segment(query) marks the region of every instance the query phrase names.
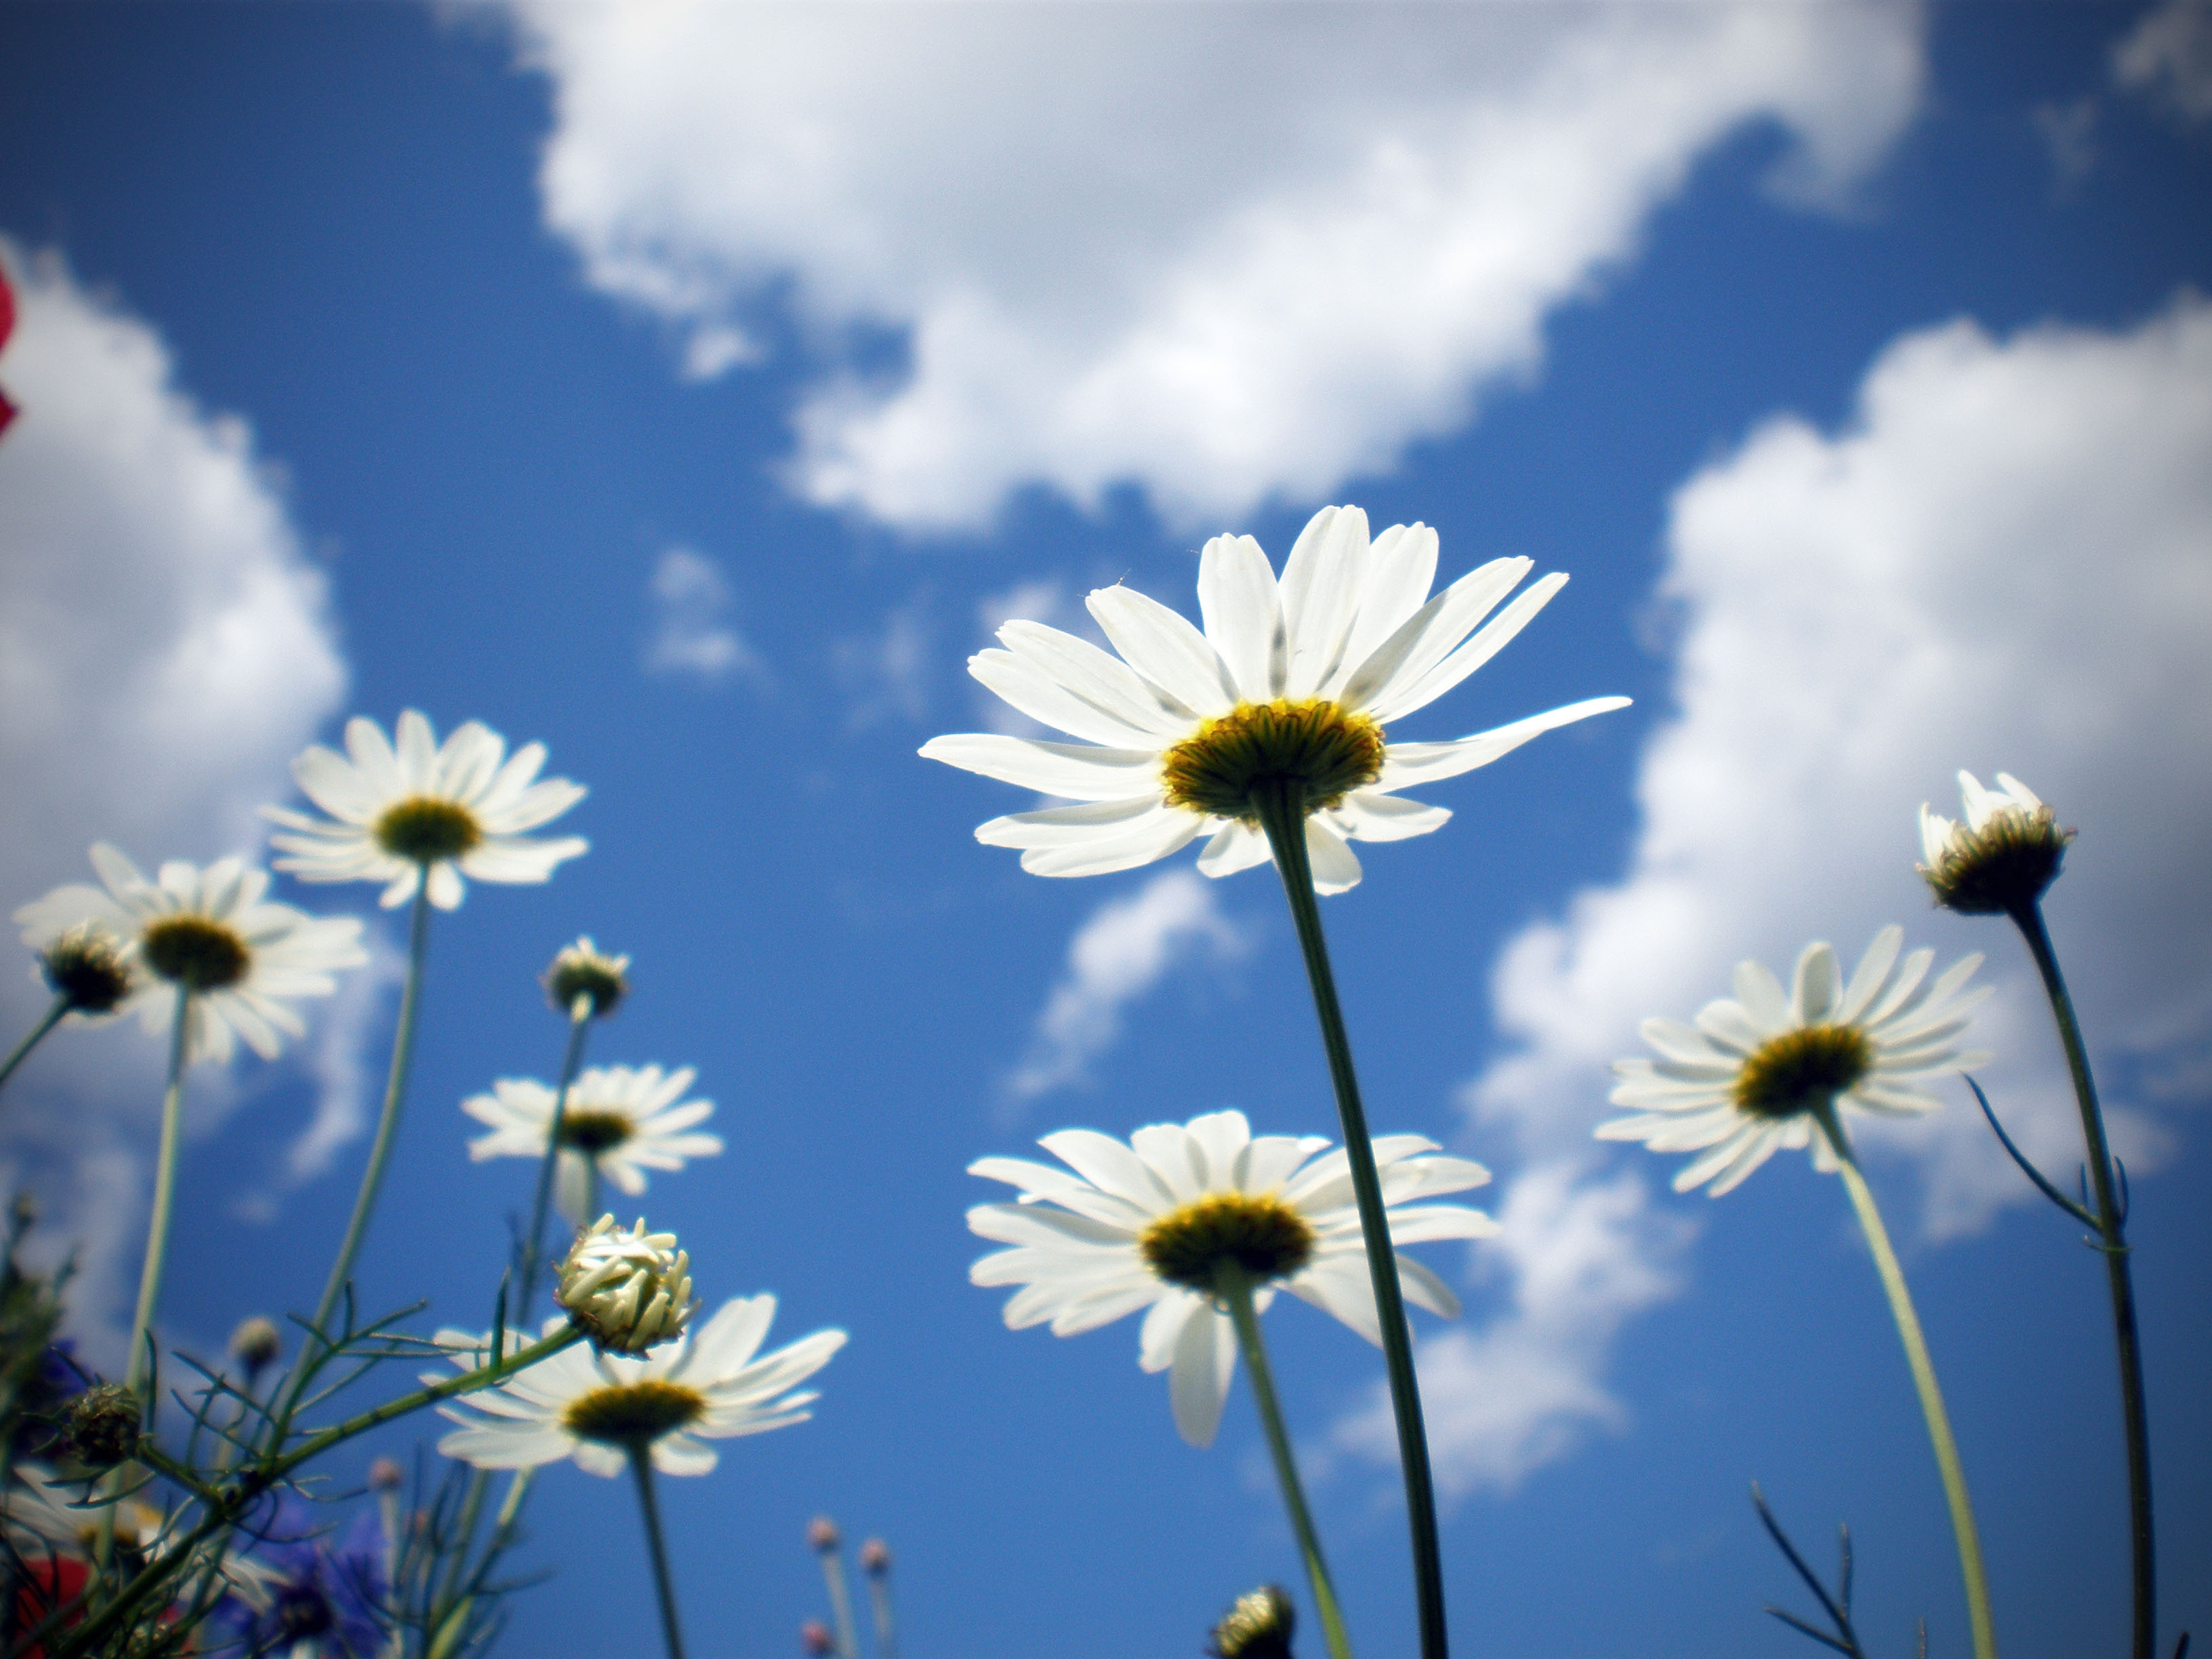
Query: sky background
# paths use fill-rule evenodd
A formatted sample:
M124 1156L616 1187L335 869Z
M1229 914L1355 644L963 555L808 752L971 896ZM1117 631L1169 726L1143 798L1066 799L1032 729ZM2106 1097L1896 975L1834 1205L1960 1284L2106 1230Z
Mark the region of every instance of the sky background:
M2080 1153L2056 1046L2009 931L1931 912L1913 870L1918 804L1954 810L1955 769L2020 775L2081 831L2050 906L2134 1183L2168 1632L2212 1629L2212 1215L2204 1106L2212 1089L2212 10L2199 5L832 5L776 7L0 5L0 252L21 308L0 382L23 412L0 442L0 871L11 906L84 874L94 838L154 862L254 851L291 755L356 714L483 720L592 790L564 823L593 846L545 888L477 887L435 926L422 1045L397 1162L359 1274L364 1305L482 1327L530 1167L467 1161L462 1097L557 1066L562 1031L535 975L580 931L635 957L634 1000L592 1036L592 1060L696 1066L728 1152L653 1184L645 1212L683 1236L706 1299L775 1290L778 1340L843 1325L816 1419L663 1487L694 1652L777 1656L826 1606L800 1533L817 1510L893 1547L908 1656L1190 1654L1235 1594L1297 1571L1243 1382L1212 1449L1182 1445L1128 1322L1071 1340L1002 1328L1000 1293L968 1286L969 1161L1076 1123L1113 1132L1235 1104L1263 1132L1336 1133L1293 936L1270 872L1205 882L1187 855L1120 876L1046 882L970 836L1018 793L914 756L938 732L1014 728L963 665L1012 616L1084 630L1083 593L1121 580L1194 615L1195 549L1220 530L1253 532L1277 561L1322 503L1439 529L1443 578L1506 554L1575 579L1507 653L1392 738L1452 737L1592 695L1637 702L1424 793L1457 814L1437 835L1368 852L1364 884L1324 906L1372 1119L1486 1161L1500 1238L1423 1252L1467 1299L1458 1324L1419 1319L1455 1639L1469 1655L1803 1653L1759 1604L1807 1607L1746 1501L1755 1478L1816 1560L1849 1521L1869 1644L1957 1656L1967 1637L1942 1498L1900 1352L1839 1188L1786 1155L1721 1202L1668 1194L1669 1161L1589 1138L1639 1018L1694 1013L1746 955L1784 969L1812 937L1856 955L1888 920L1944 955L1987 951L1986 1083L2023 1144L2062 1179ZM2103 1273L1951 1089L1941 1117L1865 1139L1957 1421L2009 1652L2115 1652L2126 1620L2124 1486ZM364 914L383 944L281 1061L196 1070L164 1334L210 1359L240 1317L312 1306L351 1199L390 1035L398 931L368 889L287 889L295 902ZM58 1034L10 1087L0 1166L40 1196L88 1352L114 1357L141 1248L161 1053L133 1026ZM1370 1655L1410 1650L1413 1615L1377 1353L1292 1303L1267 1328L1355 1639ZM635 1654L656 1639L631 1494L563 1466L539 1486L507 1650ZM27 1024L43 992L9 972L0 1015Z

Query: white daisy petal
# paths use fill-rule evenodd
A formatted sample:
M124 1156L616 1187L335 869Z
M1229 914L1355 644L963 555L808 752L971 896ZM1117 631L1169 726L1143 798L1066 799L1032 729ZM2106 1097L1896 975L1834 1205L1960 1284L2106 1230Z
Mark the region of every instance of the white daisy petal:
M1171 1411L1179 1433L1187 1443L1201 1449L1210 1445L1216 1436L1235 1365L1236 1346L1230 1320L1209 1308L1197 1313L1184 1323L1174 1355L1170 1378Z
M1126 661L1147 680L1162 688L1201 717L1225 713L1237 701L1237 684L1205 635L1176 611L1125 586L1093 591L1085 605Z
M1257 541L1249 536L1221 536L1208 540L1201 552L1198 592L1206 633L1231 672L1241 700L1261 702L1281 695L1289 649L1275 575Z
M929 758L1043 793L1085 801L1122 799L1157 787L1158 757L1148 751L1054 744L999 734L956 734L934 738L918 752Z

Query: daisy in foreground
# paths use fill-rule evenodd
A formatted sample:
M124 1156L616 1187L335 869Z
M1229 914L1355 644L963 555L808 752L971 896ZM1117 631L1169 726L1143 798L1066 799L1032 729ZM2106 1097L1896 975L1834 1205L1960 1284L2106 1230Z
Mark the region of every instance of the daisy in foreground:
M695 1129L715 1109L708 1099L682 1100L696 1078L695 1067L670 1072L651 1066L586 1067L570 1086L562 1114L556 1200L562 1214L576 1224L597 1210L597 1182L603 1178L632 1198L647 1191L647 1170L680 1171L687 1159L718 1154L725 1148L720 1136ZM490 1092L469 1097L461 1109L491 1129L468 1143L473 1162L502 1156L544 1158L557 1101L556 1091L532 1079L501 1079Z
M1802 950L1789 992L1762 963L1746 960L1735 970L1735 997L1709 1002L1692 1025L1654 1018L1640 1031L1661 1057L1619 1060L1613 1102L1641 1109L1595 1129L1600 1139L1643 1141L1656 1152L1699 1152L1673 1181L1677 1192L1709 1182L1714 1195L1731 1190L1780 1148L1811 1147L1816 1169L1840 1175L1876 1265L1906 1352L1947 1497L1964 1581L1977 1659L1996 1659L1994 1632L1981 1550L1961 1464L1923 1334L1875 1200L1859 1169L1839 1109L1847 1105L1880 1115L1918 1115L1941 1106L1924 1085L1986 1061L1988 1054L1964 1051L1956 1042L1989 988L1963 988L1983 959L1972 954L1930 981L1933 951L1923 949L1901 957L1902 928L1882 928L1846 983L1832 946L1818 941Z
M428 720L410 709L398 717L396 746L373 720L357 716L346 726L347 757L314 744L295 757L291 769L301 790L329 817L321 820L283 807L264 806L263 814L290 833L272 836L272 844L292 856L276 860L276 866L311 883L374 881L386 884L380 902L392 908L412 898L427 879L428 902L443 910L457 908L465 890L462 877L497 883L544 883L558 864L588 850L582 838L533 839L526 834L559 817L584 797L585 788L566 779L538 779L547 750L534 742L507 757L505 738L477 722L464 723L439 746Z
M1546 731L1627 705L1625 697L1592 698L1452 742L1388 743L1384 728L1451 690L1507 644L1568 580L1548 574L1468 637L1533 567L1526 557L1492 560L1431 598L1439 544L1436 532L1421 524L1393 526L1370 543L1363 511L1330 507L1316 514L1293 547L1279 579L1252 537L1218 535L1204 546L1197 585L1204 631L1174 611L1123 586L1094 591L1085 604L1120 655L1035 622L1010 622L998 635L1005 647L971 658L971 674L1020 712L1085 741L1077 745L987 733L937 737L921 754L1023 787L1082 804L995 817L975 832L984 843L1022 848L1024 868L1047 877L1097 874L1154 862L1205 836L1199 868L1217 878L1270 860L1269 809L1303 822L1314 888L1328 894L1350 889L1362 874L1347 840L1396 841L1437 830L1451 814L1395 792L1480 768Z

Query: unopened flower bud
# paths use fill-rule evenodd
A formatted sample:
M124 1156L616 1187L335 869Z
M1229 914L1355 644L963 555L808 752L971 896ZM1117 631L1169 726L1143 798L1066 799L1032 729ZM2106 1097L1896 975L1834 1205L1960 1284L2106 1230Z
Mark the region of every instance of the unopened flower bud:
M822 1659L836 1651L836 1644L830 1632L821 1621L810 1620L802 1624L799 1633L802 1651L816 1659Z
M627 994L629 957L608 955L599 951L589 935L585 935L558 952L543 981L554 1007L574 1018L580 999L584 1000L583 1013L596 1018L611 1014Z
M63 1425L65 1448L78 1462L91 1468L111 1468L132 1456L141 1437L141 1409L137 1395L122 1385L109 1383L90 1389L72 1401Z
M67 930L54 940L39 957L46 981L59 995L67 999L71 1010L88 1014L104 1014L113 1010L132 990L134 975L126 948L98 924L86 921Z
M380 1456L372 1462L366 1474L368 1488L380 1492L396 1491L404 1485L405 1477L402 1467L394 1460L386 1456Z
M1291 1638L1295 1625L1295 1611L1288 1596L1279 1587L1269 1585L1242 1595L1212 1631L1206 1651L1217 1659L1291 1659Z
M841 1534L834 1521L825 1516L817 1516L810 1521L806 1528L806 1537L810 1547L818 1552L825 1553L837 1549L841 1542Z
M1958 823L1922 805L1919 817L1924 861L1917 866L1940 905L1968 915L2014 914L2033 905L2059 874L2064 852L2075 832L2057 828L2052 810L2009 774L1997 774L1998 790L1986 790L1971 773L1959 773L1966 821Z
M676 1234L647 1232L642 1218L627 1232L607 1213L580 1236L559 1267L556 1298L575 1323L603 1349L636 1354L679 1334L700 1305L693 1291L688 1255L676 1248Z
M276 1359L281 1352L281 1335L276 1325L265 1317L253 1316L242 1321L234 1329L228 1342L231 1351L246 1370L249 1381Z
M891 1565L891 1555L885 1542L878 1538L869 1538L860 1547L858 1559L864 1571L873 1576L881 1576L888 1571Z

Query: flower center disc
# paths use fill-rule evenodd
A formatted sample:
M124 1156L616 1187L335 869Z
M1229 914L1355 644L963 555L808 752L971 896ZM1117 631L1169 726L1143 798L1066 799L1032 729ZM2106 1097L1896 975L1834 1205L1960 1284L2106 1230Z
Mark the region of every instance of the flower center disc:
M1860 1081L1871 1068L1872 1051L1863 1034L1855 1026L1823 1024L1788 1032L1761 1045L1747 1060L1734 1088L1736 1104L1746 1112L1769 1118L1787 1118L1825 1104Z
M1382 727L1366 715L1346 712L1331 700L1278 700L1263 704L1241 703L1227 714L1203 722L1195 734L1165 751L1162 773L1164 798L1170 804L1217 816L1258 822L1257 793L1263 786L1287 784L1302 814L1339 805L1345 793L1376 782L1385 761Z
M384 851L411 861L428 864L454 858L476 848L483 840L483 830L473 814L454 801L419 795L400 801L386 811L377 820L373 833Z
M623 1113L605 1110L569 1110L563 1113L560 1137L562 1145L592 1155L620 1145L629 1139L635 1128L631 1120Z
M630 1383L603 1386L580 1395L567 1407L562 1416L565 1427L581 1438L626 1446L653 1440L696 1421L705 1411L706 1401L696 1389L657 1379Z
M200 916L186 915L166 918L148 926L142 938L142 957L155 974L196 994L234 985L245 977L251 963L251 952L242 939L229 927Z
M1217 1263L1233 1260L1257 1281L1265 1282L1293 1274L1310 1258L1316 1241L1313 1228L1303 1216L1273 1196L1231 1192L1209 1194L1154 1220L1139 1237L1139 1249L1149 1267L1162 1279L1212 1294Z

